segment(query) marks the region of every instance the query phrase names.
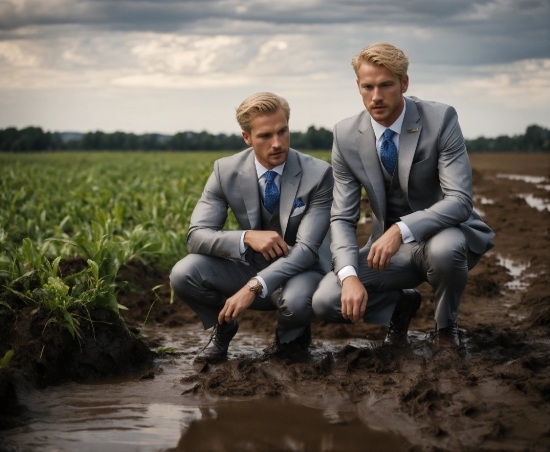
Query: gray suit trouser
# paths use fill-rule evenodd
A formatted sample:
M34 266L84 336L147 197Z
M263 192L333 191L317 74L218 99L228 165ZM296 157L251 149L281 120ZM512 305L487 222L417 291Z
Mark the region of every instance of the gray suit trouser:
M438 328L445 328L449 322L457 320L460 301L467 282L468 271L476 265L481 256L469 250L467 242L459 227L451 227L443 230L425 242L413 242L401 245L398 251L392 258L388 268L380 273L367 266L367 258L370 248L369 244L360 250L358 276L368 292L367 309L364 316L364 321L381 325L389 325L396 303L402 295L402 289L411 289L426 281L435 289L435 318ZM327 322L348 323L341 315L341 288L336 273L330 272L321 282L313 298L313 308L316 315Z
M245 261L198 254L190 254L174 265L170 277L170 281L175 293L198 315L206 330L216 324L218 315L225 304L225 300L237 292L253 277L265 267L254 263ZM269 294L264 298L256 297L249 309L264 311L277 310L277 337L281 343L287 343L297 338L303 331L306 326L312 323L315 317L312 307L312 296L324 274L321 270L311 269L291 278L281 287Z

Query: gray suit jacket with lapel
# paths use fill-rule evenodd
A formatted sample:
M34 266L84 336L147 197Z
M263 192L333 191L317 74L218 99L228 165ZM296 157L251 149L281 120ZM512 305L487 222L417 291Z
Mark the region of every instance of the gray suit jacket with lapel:
M417 242L425 241L445 228L459 226L466 237L470 250L481 255L492 247L493 232L472 208L472 175L465 144L454 108L440 103L423 101L414 97L406 98L406 111L399 140L398 171L401 188L412 210L411 214L400 218L408 226ZM331 214L331 224L333 267L336 273L348 264L358 268L359 251L356 238L356 225L360 212L361 185L366 190L373 213L372 233L369 244L379 238L390 225L386 224L386 193L384 179L378 154L376 149L375 138L368 111L364 110L359 114L341 121L335 126L332 159L335 183L333 204Z
M328 232L332 199L333 177L330 165L323 161L290 149L286 162L281 182L279 211L282 234L287 243L295 243L287 256L278 259L257 274L265 280L269 294L290 278L316 265L320 266L325 273L330 271L330 241ZM189 253L197 253L231 259L242 259L239 248L241 235L244 230L261 230L261 202L253 149L249 148L243 151L215 162L214 169L192 214L187 240ZM228 213L228 207L232 210L241 230L233 231L223 229ZM296 198L306 205L302 213L293 216L293 205Z

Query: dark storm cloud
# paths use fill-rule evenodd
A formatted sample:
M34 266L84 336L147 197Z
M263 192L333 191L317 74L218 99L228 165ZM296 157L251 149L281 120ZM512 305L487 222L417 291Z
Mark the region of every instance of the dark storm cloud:
M344 51L339 35L348 31L350 38L346 42L355 41L354 37L364 45L379 36L401 43L405 42L418 62L460 65L501 64L527 59L550 57L550 2L545 0L350 0L337 2L328 0L304 0L299 3L291 0L268 1L264 0L195 0L187 1L165 0L50 0L46 3L42 0L0 0L0 41L23 38L34 40L74 33L93 35L100 32L143 32L189 34L210 36L217 35L251 36L300 33L319 40L322 36L332 36L332 41Z
M271 1L202 0L194 1L157 0L153 1L141 0L53 0L46 2L39 0L9 0L0 2L0 39L12 39L24 31L28 40L30 34L59 34L62 28L79 26L91 32L95 29L104 31L175 32L183 34L226 34L231 35L291 33L298 30L302 33L335 33L337 28L350 27L353 31L395 27L403 29L429 31L433 36L433 42L422 42L421 61L426 63L483 64L504 63L533 58L546 58L550 56L550 2L546 0L407 0L333 1L325 0L296 2L287 0ZM411 46L415 45L415 38L411 36Z
M294 24L336 24L360 22L383 24L402 24L434 27L447 26L472 26L482 31L486 27L493 28L494 23L509 25L516 29L546 28L550 14L549 3L545 0L405 0L395 1L381 0L341 1L337 2L326 0L306 1L299 4L293 1L277 1L193 0L189 1L163 0L148 1L144 0L62 0L47 2L36 0L26 1L20 5L18 0L0 1L0 29L4 30L24 27L30 25L77 24L101 25L117 29L135 28L144 31L156 31L209 19L219 19L225 21L261 22L285 25Z

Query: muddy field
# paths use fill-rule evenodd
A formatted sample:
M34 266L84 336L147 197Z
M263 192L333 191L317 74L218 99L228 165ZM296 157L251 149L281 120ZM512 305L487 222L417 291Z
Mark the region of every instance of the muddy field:
M474 172L474 205L496 233L495 246L471 273L459 316L462 345L457 349L437 349L433 344L433 293L427 283L419 287L423 297L422 306L411 325L411 347L400 349L381 345L386 328L363 325L327 325L317 321L313 326L313 347L307 356L271 356L261 352L272 337L275 323L272 313L245 312L239 332L231 347L229 361L214 365L193 364L192 359L208 338L208 332L202 332L196 316L179 300L169 304L168 273L135 262L123 269L119 278L130 283L118 301L131 309L122 313L131 329L139 329L148 315L145 339L150 348L175 345L167 337L198 334L197 339L179 342L172 357L158 359L152 370L133 377L134 382L146 377L150 399L155 397L154 381L161 382L163 373L171 373L170 388L182 398L171 402L184 404L191 400L203 406L224 401L238 402L239 410L232 413L230 404L218 409L215 417L191 421L178 434L179 439L168 450L288 450L535 451L550 451L550 154L504 155L471 155ZM24 438L31 430L5 430L5 441L0 440L0 450L28 450ZM323 436L324 424L314 416L322 411L328 430L340 440L316 442L315 438ZM369 233L369 222L359 226L359 239L364 242ZM119 450L160 450L155 446ZM150 288L164 284L154 297ZM64 374L64 380L79 380ZM52 447L43 450L72 450ZM284 405L288 399L295 403L291 406ZM283 411L288 419L278 418Z

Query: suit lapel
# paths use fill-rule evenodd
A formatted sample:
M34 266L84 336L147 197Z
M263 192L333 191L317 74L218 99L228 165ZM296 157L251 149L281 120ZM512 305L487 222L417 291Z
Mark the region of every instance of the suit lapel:
M242 168L238 177L242 198L244 201L250 225L250 229L259 229L261 224L260 211L260 199L258 185L258 179L254 161L254 153L252 149Z
M375 215L384 222L386 214L386 197L384 179L379 159L376 148L376 138L370 122L370 116L365 113L364 118L359 127L359 134L357 138L357 146L361 160L367 176L365 188L369 196L369 200ZM370 193L374 193L374 197L370 197Z
M398 164L399 182L407 200L408 198L408 184L411 166L413 161L422 127L418 124L420 117L418 110L413 100L405 98L406 103L406 110L399 139Z
M302 175L302 171L297 152L292 149L289 152L284 169L281 182L281 193L279 209L281 230L283 238L285 238L286 230L294 202L301 179Z

